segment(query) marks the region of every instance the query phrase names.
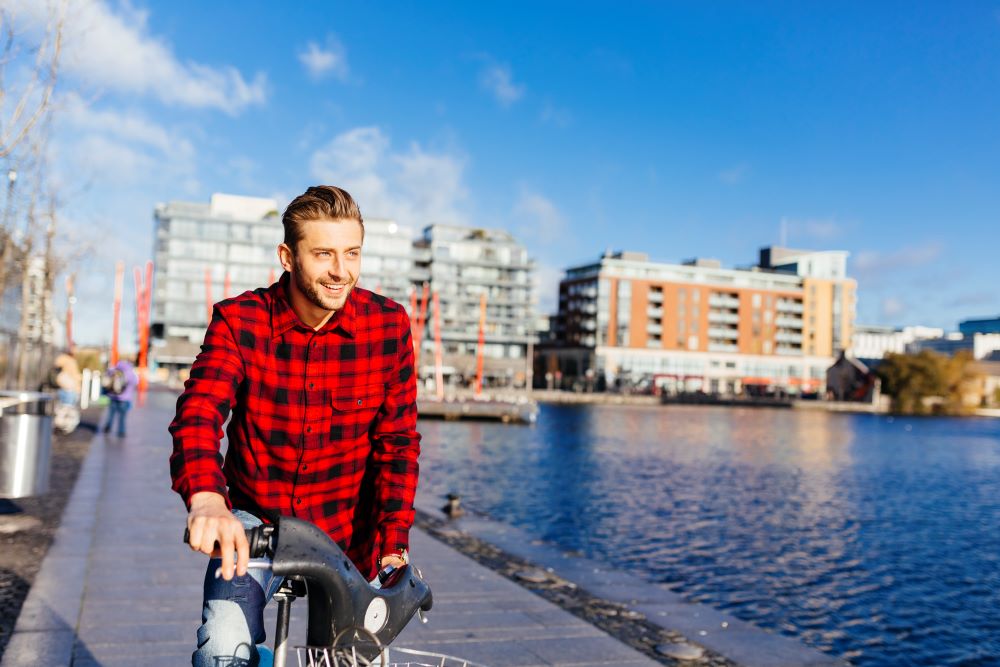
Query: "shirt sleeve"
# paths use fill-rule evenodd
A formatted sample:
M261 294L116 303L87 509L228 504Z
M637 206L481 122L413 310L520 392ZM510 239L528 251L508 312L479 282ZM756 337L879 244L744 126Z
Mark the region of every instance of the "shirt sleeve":
M387 387L386 398L378 414L372 435L373 459L375 467L375 515L381 553L386 554L409 548L409 531L415 518L413 505L419 470L417 461L420 450L420 435L416 432L417 412L413 344L408 316L402 311L396 358Z
M223 459L220 450L223 427L235 399L237 389L244 378L244 367L232 329L216 305L200 352L190 370L189 378L185 383L185 390L178 400L176 416L168 428L174 439L170 463L173 490L180 494L189 509L192 494L204 491L216 492L223 496L231 509L226 482L222 469Z

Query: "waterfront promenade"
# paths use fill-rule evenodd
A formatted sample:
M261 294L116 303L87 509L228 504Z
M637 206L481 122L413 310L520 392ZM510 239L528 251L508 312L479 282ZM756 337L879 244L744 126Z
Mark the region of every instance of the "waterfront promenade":
M181 543L184 513L180 500L169 490L167 462L170 446L167 430L176 394L153 391L144 405L132 411L127 439L96 435L55 539L30 592L2 661L2 667L73 665L79 667L132 665L155 666L188 664L198 622L204 560ZM412 554L435 592L435 607L426 626L413 622L397 644L456 655L488 665L642 666L660 664L595 627L472 560L420 530L414 530ZM770 635L705 608L682 604L675 594L646 586L646 598L634 601L649 617L688 627L683 633L711 650L698 660L682 664L831 665L837 662L790 640ZM492 535L508 551L520 550L546 568L553 562L565 576L583 586L604 587L607 598L635 595L609 572L595 578L595 568L581 559L566 559L485 521L465 521L467 528L485 540ZM305 603L293 605L292 644L303 642ZM733 629L729 633L697 631L699 627ZM421 498L424 511L430 511L435 499ZM267 618L268 633L273 632L273 604Z

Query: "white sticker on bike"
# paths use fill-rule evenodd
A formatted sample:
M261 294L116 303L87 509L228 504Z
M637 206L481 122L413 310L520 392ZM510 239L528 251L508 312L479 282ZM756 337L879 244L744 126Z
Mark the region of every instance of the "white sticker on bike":
M380 597L376 597L371 600L366 611L364 619L364 629L373 634L380 631L385 625L388 619L388 609L386 601Z

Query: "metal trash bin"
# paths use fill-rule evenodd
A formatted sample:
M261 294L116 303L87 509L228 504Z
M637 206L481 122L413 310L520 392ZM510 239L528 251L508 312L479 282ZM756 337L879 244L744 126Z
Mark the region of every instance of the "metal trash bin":
M49 481L53 419L55 401L53 395L36 392L0 391L0 498L18 498L41 495L48 491Z

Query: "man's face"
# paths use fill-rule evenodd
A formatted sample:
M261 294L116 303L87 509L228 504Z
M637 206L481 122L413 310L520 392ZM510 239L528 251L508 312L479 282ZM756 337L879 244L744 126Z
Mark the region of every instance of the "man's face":
M279 249L280 258L285 269L292 274L292 289L297 291L314 308L317 316L328 316L343 307L359 276L361 262L362 228L360 223L354 220L315 220L302 224L303 236L294 251L283 244Z

